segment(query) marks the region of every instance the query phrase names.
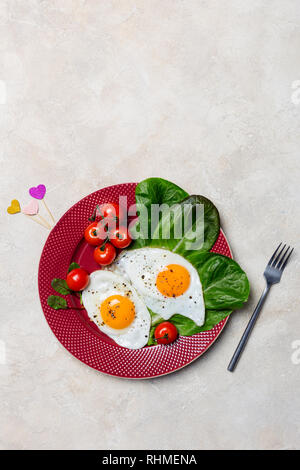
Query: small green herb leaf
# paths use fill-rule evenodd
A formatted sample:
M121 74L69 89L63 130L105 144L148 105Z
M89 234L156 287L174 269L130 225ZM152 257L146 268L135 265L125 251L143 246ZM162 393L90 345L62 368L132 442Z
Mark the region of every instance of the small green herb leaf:
M78 263L74 262L72 262L69 267L68 269L68 273L74 269L80 268L80 265Z
M67 285L66 280L62 279L55 278L51 281L51 285L54 290L59 293L63 295L67 295L71 292Z
M58 296L52 295L50 295L47 300L48 305L52 308L56 310L61 309L66 309L68 308L66 299L63 298Z

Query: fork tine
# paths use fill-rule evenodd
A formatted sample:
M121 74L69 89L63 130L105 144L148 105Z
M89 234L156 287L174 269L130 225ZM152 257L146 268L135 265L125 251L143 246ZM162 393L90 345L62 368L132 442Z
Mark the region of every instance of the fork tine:
M272 264L272 267L276 267L277 262L279 261L282 253L286 246L286 245L285 243L274 260Z
M289 245L286 250L285 250L283 254L279 260L276 266L277 269L280 269L280 267L283 263L285 258L289 251L290 247Z
M292 248L289 254L283 264L281 268L282 273L283 271L284 270L291 255L294 249L295 248Z
M282 243L280 243L271 257L268 263L268 265L272 265L271 264L273 260L276 255L276 254Z

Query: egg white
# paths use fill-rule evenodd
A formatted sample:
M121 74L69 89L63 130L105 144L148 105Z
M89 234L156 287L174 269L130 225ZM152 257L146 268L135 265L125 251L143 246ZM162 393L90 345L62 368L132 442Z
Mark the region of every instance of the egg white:
M142 248L140 249L123 251L118 258L108 269L119 273L131 282L137 291L142 297L145 303L153 312L158 314L167 321L173 314L180 314L193 320L199 326L203 325L205 320L205 307L201 282L197 271L191 263L181 256L170 251L158 248ZM158 273L170 264L177 264L186 268L190 275L190 284L187 290L181 295L175 298L165 296L156 288L156 280Z
M98 327L102 331L115 341L118 345L131 349L139 349L146 345L148 341L151 321L150 315L148 310L142 299L127 279L115 273L104 270L100 270L93 272L90 276L90 281L88 287L82 291L82 301L89 317ZM128 297L134 303L135 309L135 317L133 321L127 328L121 329L115 329L110 327L103 322L100 311L100 306L106 299L113 295L120 295Z

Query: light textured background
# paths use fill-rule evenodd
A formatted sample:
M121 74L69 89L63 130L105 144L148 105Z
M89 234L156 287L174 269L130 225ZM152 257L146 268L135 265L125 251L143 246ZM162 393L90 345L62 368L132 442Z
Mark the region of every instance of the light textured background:
M300 356L295 348L300 337L299 284L299 218L300 27L300 0L132 0L82 1L2 0L0 4L0 104L1 216L0 411L0 448L19 449L159 448L163 449L298 448L300 441ZM24 204L28 201L28 186L45 183L48 189L47 200L57 219L76 201L96 189L121 182L137 181L150 176L161 176L173 181L192 193L200 193L212 199L221 212L222 224L237 260L248 273L252 288L251 298L246 308L233 315L223 334L207 354L187 368L173 375L146 381L119 380L98 373L77 361L58 343L44 320L38 299L37 282L38 261L48 232L20 215L8 216L5 208L15 196ZM274 288L235 374L226 371L227 364L264 286L262 273L267 260L277 243L283 239L298 248L279 286Z

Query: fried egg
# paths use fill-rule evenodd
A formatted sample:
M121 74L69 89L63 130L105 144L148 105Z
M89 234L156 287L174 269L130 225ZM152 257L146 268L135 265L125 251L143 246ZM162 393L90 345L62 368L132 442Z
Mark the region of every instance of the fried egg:
M90 276L90 281L88 287L82 291L82 298L83 304L90 318L98 327L102 331L115 341L118 345L131 349L139 349L146 345L148 341L151 320L149 312L141 297L137 293L128 280L117 274L112 272L101 270L93 272Z
M203 325L205 318L205 306L204 302L201 282L197 271L192 264L181 256L170 251L158 248L142 248L122 252L118 259L109 268L119 273L130 281L137 291L142 297L146 305L154 312L158 314L166 320L175 314L180 314L191 319L199 326Z

